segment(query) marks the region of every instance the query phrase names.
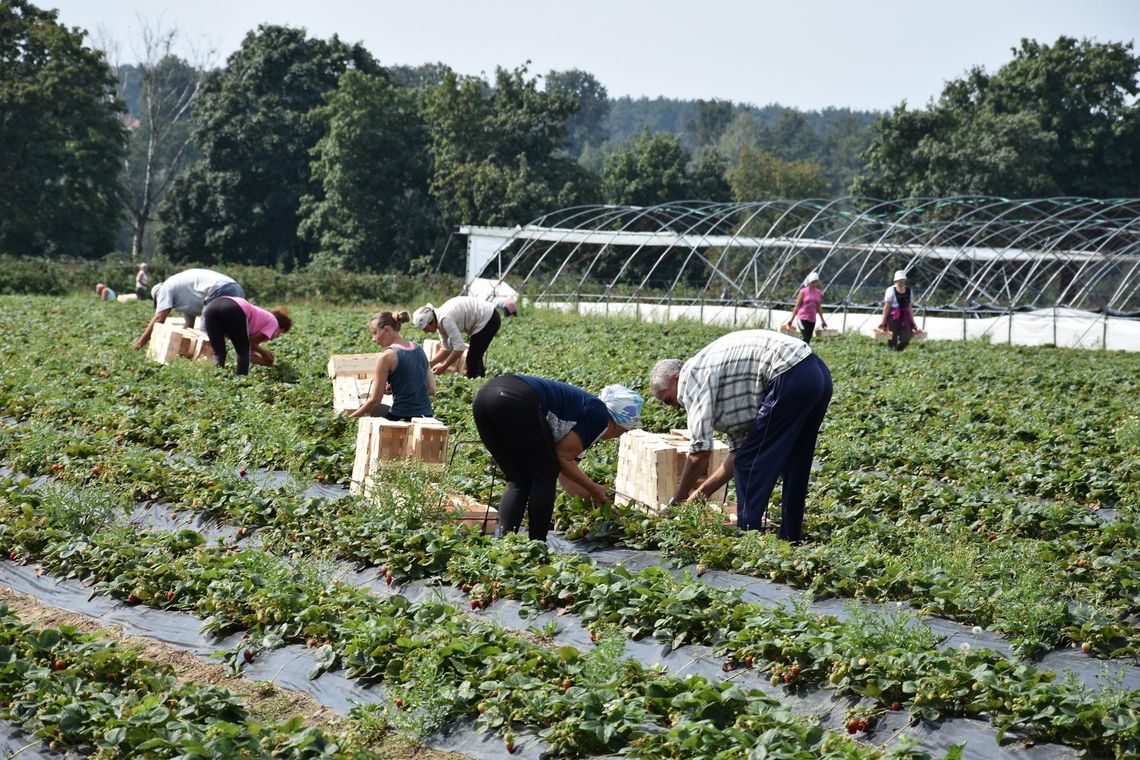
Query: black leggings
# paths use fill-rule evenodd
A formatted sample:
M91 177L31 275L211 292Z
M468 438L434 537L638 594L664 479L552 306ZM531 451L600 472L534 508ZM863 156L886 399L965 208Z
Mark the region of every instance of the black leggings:
M802 339L805 343L810 343L815 329L815 322L800 319L800 328Z
M507 484L500 501L496 535L518 530L525 511L528 515L528 536L535 540L545 540L552 522L556 485L559 468L554 448L553 436L538 396L526 382L513 375L504 375L489 380L477 391L473 404L474 420L481 439L506 477Z
M496 310L484 328L469 337L466 362L466 377L471 378L485 377L486 371L483 358L489 345L499 330L501 323L501 319L497 310Z
M248 374L250 362L250 345L247 319L245 313L235 301L227 297L214 299L206 305L202 315L216 363L218 367L224 366L227 353L225 338L232 340L237 357L237 365L236 374L243 375Z

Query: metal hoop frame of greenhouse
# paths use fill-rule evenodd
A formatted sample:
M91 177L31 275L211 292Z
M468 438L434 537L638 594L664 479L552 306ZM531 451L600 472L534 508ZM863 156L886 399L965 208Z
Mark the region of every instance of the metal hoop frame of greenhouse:
M894 270L907 270L922 307L929 310L996 314L1061 306L1122 316L1140 316L1140 199L1099 200L1079 198L1016 200L974 197L882 201L849 197L836 200L770 201L734 204L679 202L650 207L583 206L558 210L517 228L464 227L459 231L468 236L468 281L482 273L505 280L535 301L741 302L761 306L790 303L809 270L822 273L827 302L835 306L877 308Z

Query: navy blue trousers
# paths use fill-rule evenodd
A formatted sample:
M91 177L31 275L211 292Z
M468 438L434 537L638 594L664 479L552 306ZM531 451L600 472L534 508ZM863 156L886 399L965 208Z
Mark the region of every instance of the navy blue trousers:
M775 377L769 385L751 430L735 453L734 475L736 488L738 528L752 531L759 528L777 479L783 476L782 511L779 538L797 543L801 538L807 488L817 436L832 395L832 377L824 362L813 354L790 369Z

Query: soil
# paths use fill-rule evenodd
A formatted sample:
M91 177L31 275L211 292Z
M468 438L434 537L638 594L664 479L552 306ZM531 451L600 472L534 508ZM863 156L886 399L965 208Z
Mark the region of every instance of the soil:
M168 644L144 637L125 635L119 626L105 627L94 619L43 604L31 596L0 586L0 600L24 623L47 628L68 625L84 632L99 632L112 641L139 649L146 660L170 666L177 678L188 683L218 686L237 696L256 718L266 721L281 721L300 715L306 725L337 734L350 732L351 723L342 716L324 707L307 694L280 688L268 682L255 682L230 674L224 666L205 663L192 655ZM413 745L388 733L381 743L370 747L385 756L399 759L436 760L450 760L464 757L453 753L440 752Z

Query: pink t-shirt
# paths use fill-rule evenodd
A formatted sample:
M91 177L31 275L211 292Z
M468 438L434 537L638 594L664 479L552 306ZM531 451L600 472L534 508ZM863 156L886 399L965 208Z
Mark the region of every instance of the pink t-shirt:
M232 296L227 296L241 307L247 318L248 330L249 335L260 333L266 336L266 341L273 338L279 333L279 327L276 317L269 311L249 303L246 299Z
M822 302L822 290L804 286L800 291L801 301L801 308L796 312L795 318L803 321L814 322L820 306Z

